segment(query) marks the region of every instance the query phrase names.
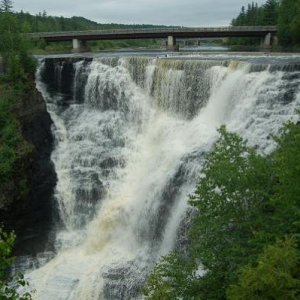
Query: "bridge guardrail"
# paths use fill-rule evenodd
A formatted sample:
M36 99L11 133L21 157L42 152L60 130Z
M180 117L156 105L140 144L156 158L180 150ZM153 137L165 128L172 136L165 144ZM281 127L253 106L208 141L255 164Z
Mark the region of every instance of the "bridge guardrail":
M174 33L197 32L201 33L216 32L268 32L276 32L277 30L276 26L229 26L225 27L192 27L194 28L188 27L160 28L127 29L100 30L77 31L53 32L47 32L29 33L28 36L35 38L39 38L72 36L76 37L87 35L107 35L120 34L118 35L127 34L133 34L137 33L141 34L146 33Z

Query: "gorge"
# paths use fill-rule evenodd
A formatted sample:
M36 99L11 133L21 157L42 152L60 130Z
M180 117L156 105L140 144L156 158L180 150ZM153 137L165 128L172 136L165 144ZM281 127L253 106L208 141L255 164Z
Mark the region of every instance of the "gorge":
M192 193L199 178L204 157L209 152L217 138L217 129L224 123L230 131L237 132L262 153L270 153L276 145L270 136L277 134L283 123L289 120L299 121L295 110L300 104L300 65L298 56L247 56L210 54L212 55L163 56L137 56L133 55L93 57L47 57L40 60L36 78L37 88L45 100L47 108L53 122L52 129L54 144L51 157L57 177L53 200L53 223L48 239L48 249L34 257L27 256L20 260L20 267L26 270L26 277L34 291L34 299L141 299L140 291L151 269L161 256L173 249L184 249L187 242L187 232L193 213L187 202L188 195Z

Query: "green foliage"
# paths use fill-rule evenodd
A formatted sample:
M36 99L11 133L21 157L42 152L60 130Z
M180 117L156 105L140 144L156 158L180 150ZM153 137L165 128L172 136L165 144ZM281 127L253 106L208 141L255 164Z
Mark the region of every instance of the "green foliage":
M143 291L146 300L170 300L183 299L200 300L199 296L197 296L197 287L195 283L197 282L197 273L196 275L197 265L193 260L183 257L177 253L173 252L168 255L169 256L164 257L158 265L154 269L148 280L148 286Z
M1 39L0 46L0 54L2 58L5 73L10 81L16 84L20 82L26 82L28 76L32 77L35 71L35 63L32 57L28 56L28 51L30 47L30 43L21 33L21 27L16 17L13 13L2 12L0 15L0 35Z
M277 163L276 168L276 172L278 175L280 181L278 187L277 185L279 196L279 201L288 205L298 205L300 198L300 172L299 165L294 162L300 161L300 126L296 125L290 121L283 127L282 132L280 136L275 139L279 147L277 151L274 153L274 157Z
M7 87L2 85L2 90L0 87L0 152L0 192L3 185L10 180L13 173L14 165L17 158L17 147L21 141L21 137L18 130L18 126L16 121L11 111L15 102L13 95L11 90L3 90Z
M10 188L15 184L19 187L23 186L22 190L27 190L23 183L24 182L24 175L16 172L17 163L28 154L28 146L21 134L20 126L16 116L17 105L21 102L29 87L35 72L36 67L35 62L28 53L29 44L27 40L23 38L20 32L20 27L15 16L11 12L2 11L0 14L0 52L4 66L5 75L0 77L1 81L0 86L0 193L7 192L9 183L11 182ZM13 177L17 174L17 178Z
M265 25L277 25L278 20L279 2L278 0L267 0L265 4L263 5L263 9L262 24Z
M94 51L105 50L109 50L127 48L147 47L148 48L158 47L159 45L158 41L152 40L122 40L120 41L96 41L88 42L88 48L92 49Z
M197 297L208 300L223 299L235 300L240 299L258 300L273 299L299 299L299 295L300 215L300 126L290 122L284 126L280 135L274 138L279 147L271 154L264 157L248 146L245 141L235 134L227 132L224 126L220 128L220 138L211 153L207 155L196 191L190 198L190 202L197 210L192 223L188 253L166 256L150 276L146 290L147 299L167 299L165 295L170 295L175 299L193 299ZM202 277L196 277L195 272L200 261L205 271Z
M19 292L20 289L28 289L29 285L22 274L20 274L14 278L12 282L6 283L0 282L0 300L32 300L32 298L31 293L26 291L22 292Z
M300 243L300 188L299 184L300 180L300 155L299 151L300 143L300 126L289 121L283 128L280 136L275 139L279 147L273 154L273 157L276 163L275 170L277 176L276 193L271 200L272 204L276 209L276 214L273 215L274 222L278 224L273 230L276 228L278 231L278 235L282 236L287 234L295 237ZM285 218L289 222L282 222Z
M259 257L255 266L250 265L243 267L240 271L240 275L238 284L229 287L227 293L229 300L296 300L300 298L300 267L299 254L297 250L296 244L293 239L286 239L278 242L274 245L266 247L262 254Z
M247 263L257 251L260 242L254 242L257 229L264 223L264 207L268 194L271 193L273 177L271 171L270 162L250 148L238 135L227 132L225 128L221 127L219 140L216 144L213 152L208 155L203 168L203 174L196 190L190 201L198 210L198 215L194 220L191 235L193 242L193 255L202 262L205 268L209 270L205 280L205 289L210 293L205 295L205 299L223 299L226 285L236 278L235 270L241 264ZM219 282L216 290L216 277ZM254 240L250 245L249 240Z
M283 46L288 47L295 45L300 45L300 0L282 0L280 5L279 16L278 24L279 36L280 41Z
M20 27L15 16L11 13L12 5L11 1L7 0L1 1L0 20L0 53L4 67L5 74L1 76L0 89L0 193L4 193L4 197L9 196L7 191L11 190L7 186L13 187L15 185L10 183L15 181L20 188L26 190L26 186L22 172L18 175L18 179L12 178L16 172L16 163L26 152L26 141L22 138L20 127L15 113L17 101L20 101L26 92L26 88L29 84L28 79L33 76L35 69L35 64L32 58L28 54L28 41L24 39L20 32ZM19 292L20 288L26 287L27 283L22 275L12 278L8 276L8 269L12 262L12 249L16 236L12 233L5 233L0 226L0 300L31 300L30 292ZM24 191L20 190L20 196Z
M12 251L15 240L15 235L12 231L11 233L4 232L0 226L0 300L31 300L32 298L30 293L26 291L24 292L19 292L19 288L20 289L28 287L28 282L25 280L23 275L19 275L14 278L10 278L7 271L9 267L13 261L12 255Z
M195 220L191 235L197 237L197 242L194 246L196 250L202 257L204 263L207 257L211 264L215 265L214 260L226 262L229 257L229 253L234 253L237 248L237 243L241 243L241 245L254 235L256 226L260 225L260 215L264 209L265 202L272 190L272 183L273 179L270 161L255 152L253 148L248 147L245 141L237 135L226 131L225 127L221 127L219 131L220 133L220 139L216 144L214 150L208 155L203 167L201 178L195 193L191 198L190 203L198 209L198 216ZM224 258L220 259L221 254ZM206 266L210 269L212 266Z
M4 232L2 228L0 226L0 282L4 281L7 275L7 268L11 265L12 261L12 248L14 244L15 240L15 234L11 232L11 233Z
M13 14L9 13L0 13L0 33L1 37L0 50L1 55L3 58L4 63L8 61L12 55L14 55L20 48L21 42L21 38L19 34L19 26L16 19Z

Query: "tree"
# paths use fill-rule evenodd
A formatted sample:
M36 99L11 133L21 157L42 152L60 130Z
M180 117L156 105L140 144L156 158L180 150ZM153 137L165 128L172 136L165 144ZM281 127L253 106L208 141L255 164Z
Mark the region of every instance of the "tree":
M275 172L277 177L276 192L272 198L272 204L276 209L276 213L273 217L275 222L283 225L274 227L278 229L278 234L282 236L289 235L299 239L300 235L300 188L299 184L300 180L300 155L299 151L300 143L300 125L289 121L281 130L281 134L277 137L275 139L278 145L278 148L272 155L275 162ZM289 222L282 222L286 219Z
M204 299L224 299L226 286L237 278L235 271L239 265L252 261L261 248L261 242L259 238L255 240L257 231L266 225L265 214L265 206L272 191L272 183L274 179L272 172L272 162L266 158L256 153L254 149L248 147L246 142L236 134L227 132L224 126L219 129L220 137L213 150L208 156L203 166L201 179L194 194L191 198L190 203L197 208L198 212L193 222L191 236L194 256L201 262L208 271L203 280Z
M290 28L292 37L293 44L300 45L300 1L298 0L295 4L295 8L294 17L292 21L291 22Z
M148 299L197 299L196 297L208 300L222 299L237 300L295 300L300 298L300 221L300 125L289 121L282 129L279 135L274 138L278 146L274 152L267 156L260 155L253 149L247 146L246 142L235 134L227 132L224 126L219 129L220 137L211 153L207 155L196 191L189 201L197 210L192 221L192 229L187 254L172 254L161 261L150 276L146 290ZM195 271L200 262L206 272L197 278Z
M7 74L9 72L9 68L11 61L19 50L21 45L21 39L20 32L17 20L13 14L4 13L0 15L0 32L1 38L0 49L0 53L3 59L4 68Z
M244 267L240 270L239 283L229 287L227 291L228 300L296 300L300 298L300 266L299 255L295 241L289 238L290 239L280 240L274 245L266 247L254 266L249 265Z
M29 75L30 77L35 71L35 63L33 59L28 55L28 51L30 47L29 40L22 35L20 25L17 18L14 14L8 13L0 13L0 33L1 37L0 48L0 54L3 59L4 71L9 78L13 83L17 84L22 81L26 81L26 77Z
M277 25L278 21L278 16L279 4L278 0L267 0L267 1L263 6L263 24L266 25Z
M285 47L289 47L295 45L300 45L300 0L282 0L279 9L279 19L278 23L279 39L281 45Z
M208 154L204 163L199 183L194 193L190 198L190 203L195 207L197 211L192 222L192 229L190 235L190 244L188 255L179 258L171 256L161 262L149 278L150 288L150 295L170 294L174 299L195 299L199 297L206 300L226 298L226 288L237 280L236 270L242 265L255 261L257 255L263 247L263 241L258 233L269 224L266 218L267 213L265 207L273 188L272 161L256 153L254 149L248 147L246 142L236 134L228 132L224 127L219 128L220 137L212 152ZM196 276L195 273L200 262L206 272L201 278ZM150 298L151 300L168 298ZM186 278L185 282L179 278Z
M2 0L0 6L0 11L6 13L12 12L13 4L14 3L10 0Z

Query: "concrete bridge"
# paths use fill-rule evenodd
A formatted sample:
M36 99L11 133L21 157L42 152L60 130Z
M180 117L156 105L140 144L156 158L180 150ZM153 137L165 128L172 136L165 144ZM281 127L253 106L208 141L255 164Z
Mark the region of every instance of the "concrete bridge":
M167 50L174 51L178 50L178 46L176 43L176 38L182 38L186 39L193 38L217 38L240 37L256 37L261 38L264 46L267 47L271 47L273 43L277 43L277 28L274 26L231 26L229 27L212 27L198 28L176 27L137 29L104 30L81 31L63 32L50 32L32 33L28 35L35 39L43 39L47 42L72 41L74 52L80 52L84 50L87 41L96 40L110 40L133 39L166 39Z

